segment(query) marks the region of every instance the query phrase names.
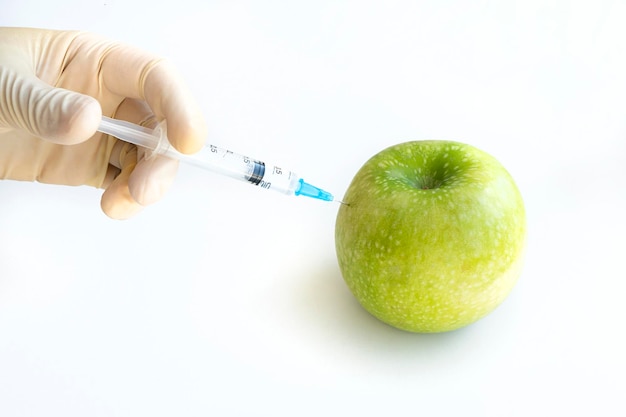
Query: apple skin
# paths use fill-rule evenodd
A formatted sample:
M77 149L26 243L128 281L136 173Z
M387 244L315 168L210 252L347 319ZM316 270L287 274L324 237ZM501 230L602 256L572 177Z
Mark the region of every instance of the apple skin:
M336 251L342 276L351 291L365 309L382 321L397 328L412 332L427 333L451 331L473 323L493 311L509 294L521 273L526 236L526 217L522 197L511 176L494 157L470 145L449 141L431 140L406 142L385 149L367 161L354 177L346 193L336 219L335 235Z

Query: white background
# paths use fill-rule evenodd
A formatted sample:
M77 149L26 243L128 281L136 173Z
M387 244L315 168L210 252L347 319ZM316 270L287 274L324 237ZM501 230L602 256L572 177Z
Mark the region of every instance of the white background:
M523 276L507 300L492 315L464 329L447 334L425 335L405 333L380 323L361 309L340 278L334 251L334 223L338 206L301 198L291 199L185 167L166 198L130 221L110 221L99 209L100 190L4 181L0 185L0 416L327 416L362 415L486 416L625 415L626 343L624 333L626 279L626 3L622 1L242 1L2 0L0 24L94 31L171 58L183 72L210 123L210 142L291 168L309 181L342 195L361 163L386 146L412 139L453 139L470 143L496 156L514 176L526 201L529 225L528 253Z

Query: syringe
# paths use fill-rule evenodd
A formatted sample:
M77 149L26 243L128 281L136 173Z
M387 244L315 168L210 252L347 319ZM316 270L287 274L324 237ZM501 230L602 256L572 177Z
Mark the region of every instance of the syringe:
M276 166L269 166L262 162L212 145L208 145L198 152L191 155L182 154L173 148L167 139L165 123L161 123L157 128L153 130L131 123L103 116L98 131L111 135L126 142L147 148L158 154L179 160L183 162L267 189L274 190L287 195L304 196L326 201L334 201L333 195L306 182L293 172Z

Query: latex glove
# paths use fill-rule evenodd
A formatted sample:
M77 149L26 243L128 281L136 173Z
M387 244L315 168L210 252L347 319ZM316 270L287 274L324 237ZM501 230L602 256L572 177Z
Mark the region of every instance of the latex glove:
M117 43L89 33L21 28L0 28L0 178L68 185L89 185L105 189L101 201L102 210L112 218L127 218L140 211L142 207L159 200L173 180L178 166L176 161L160 156L146 157L144 151L96 131L102 114L151 127L161 120L167 119L168 137L174 147L184 153L194 153L202 147L206 134L206 127L197 105L179 76L167 61L132 47Z

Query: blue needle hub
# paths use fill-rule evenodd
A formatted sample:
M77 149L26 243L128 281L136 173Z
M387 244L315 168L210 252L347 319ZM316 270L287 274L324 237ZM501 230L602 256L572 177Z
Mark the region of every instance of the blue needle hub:
M303 179L299 179L299 186L294 193L297 197L301 195L325 201L333 201L334 198L332 194L310 184L306 183Z

